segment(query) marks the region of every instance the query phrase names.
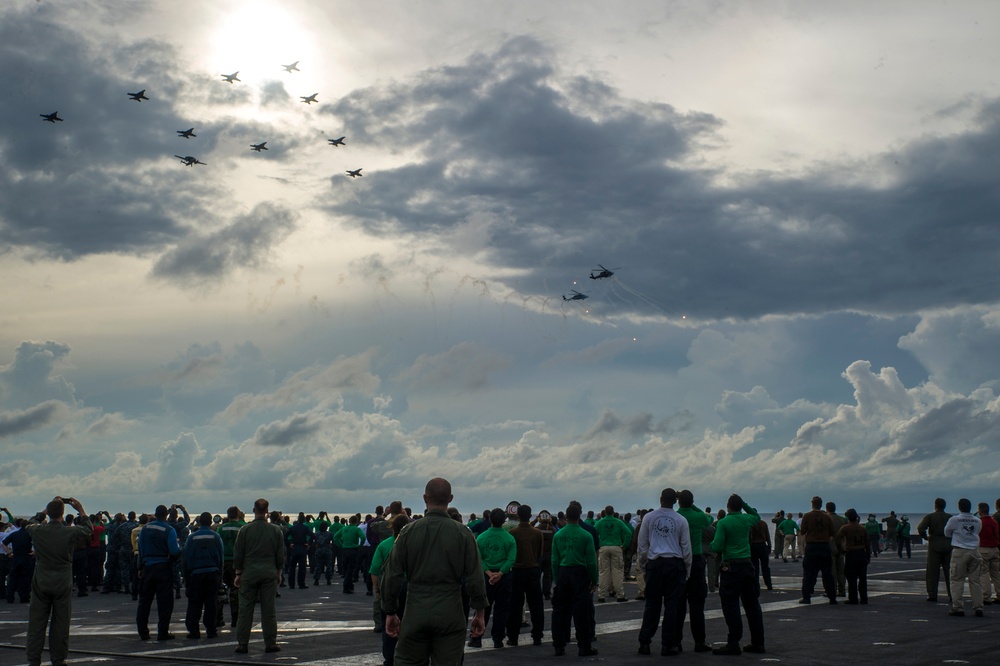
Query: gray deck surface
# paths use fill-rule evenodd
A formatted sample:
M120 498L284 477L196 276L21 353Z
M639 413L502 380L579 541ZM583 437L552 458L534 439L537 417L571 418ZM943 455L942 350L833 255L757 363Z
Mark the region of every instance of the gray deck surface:
M818 597L811 606L798 605L801 565L771 560L775 591L762 591L767 654L726 657L694 652L689 631L684 638L684 654L669 661L698 663L755 662L798 664L892 663L905 664L996 664L1000 658L1000 605L985 606L985 618L974 618L966 589L966 617L950 617L943 581L938 604L927 602L924 580L925 548L918 547L910 560L884 554L873 561L869 571L870 604L866 606L830 605ZM264 664L381 664L380 639L371 626L371 598L364 595L364 585L359 585L360 594L342 595L339 586L322 585L301 590L281 589L282 595L277 601L281 653L265 654L257 625L254 629L249 655L234 655L235 637L227 626L215 640L186 640L183 620L186 599L176 601L171 628L178 639L161 643L139 641L134 627L135 604L128 595L94 595L74 599L70 663L141 666L169 663ZM659 634L654 639L652 657L636 654L638 629L643 610L643 601L597 605L598 656L579 658L573 645L568 646L566 657L555 658L547 630L544 645L536 648L527 637L519 647L466 649L466 664L578 663L645 664L666 660L658 654ZM17 666L25 665L24 644L28 605L0 603L0 665ZM717 594L710 594L706 606L708 641L722 644L727 636ZM635 583L626 583L629 597L635 596ZM156 609L154 605L150 623L155 634ZM546 631L552 610L546 601Z

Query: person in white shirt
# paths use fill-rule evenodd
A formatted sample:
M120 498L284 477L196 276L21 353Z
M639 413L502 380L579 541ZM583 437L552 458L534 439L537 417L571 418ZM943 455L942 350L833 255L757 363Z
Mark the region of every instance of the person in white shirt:
M943 534L951 539L952 550L950 575L951 579L952 607L948 614L955 616L964 616L964 581L968 578L973 608L977 617L983 617L983 592L981 582L980 569L982 560L979 551L979 535L982 525L980 518L971 513L971 500L963 498L958 501L959 514L948 519Z

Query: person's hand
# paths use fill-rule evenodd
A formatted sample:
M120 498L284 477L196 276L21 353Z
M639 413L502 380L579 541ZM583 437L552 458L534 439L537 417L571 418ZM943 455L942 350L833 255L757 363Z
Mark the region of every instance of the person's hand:
M481 609L476 611L476 613L472 621L470 635L474 638L482 637L485 633L485 627L484 610Z
M400 623L400 618L396 615L386 615L385 633L391 638L398 638Z
M241 574L234 574L233 583L234 588L239 588L241 583Z
M592 594L596 591L598 586L594 584L591 584L589 588L590 593Z

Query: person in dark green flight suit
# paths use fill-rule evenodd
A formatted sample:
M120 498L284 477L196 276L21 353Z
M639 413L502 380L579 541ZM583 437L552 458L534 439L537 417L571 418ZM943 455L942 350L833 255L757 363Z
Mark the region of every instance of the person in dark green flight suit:
M80 539L89 539L93 532L92 524L81 503L74 498L63 499L57 496L47 504L46 509L35 516L26 528L32 538L36 563L32 584L26 650L27 661L30 666L40 666L46 629L51 617L49 648L53 666L65 665L68 654L72 591L72 574L73 554ZM70 504L79 514L75 525L69 526L62 521L66 503ZM48 522L42 522L47 515Z
M462 580L466 580L471 604L476 611L472 624L472 636L482 636L485 631L484 612L487 602L484 576L477 544L470 531L447 514L447 508L453 498L450 482L441 478L434 478L427 483L423 497L426 504L425 516L403 528L393 546L380 581L380 594L386 617L385 633L391 637L398 637L394 660L395 666L426 664L429 658L436 666L457 666L462 663L466 623L462 602ZM407 583L406 607L402 619L397 616L399 592L405 576Z
M261 626L265 644L265 652L278 652L275 601L278 583L281 579L285 557L284 538L280 528L267 522L269 502L261 497L254 504L254 520L239 531L234 548L234 584L239 590L239 608L236 631L237 643L236 653L247 654L255 605L260 602Z

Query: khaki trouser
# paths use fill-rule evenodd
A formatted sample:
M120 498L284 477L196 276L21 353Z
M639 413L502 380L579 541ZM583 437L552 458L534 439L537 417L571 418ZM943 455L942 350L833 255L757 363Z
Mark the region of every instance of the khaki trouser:
M598 598L605 598L611 596L624 597L624 563L622 550L621 546L601 546L599 553L599 587Z
M983 591L980 572L982 560L978 549L969 549L953 547L951 559L952 609L962 609L964 605L963 595L965 579L969 579L970 596L974 610L979 610L983 609Z
M992 595L1000 600L1000 550L995 547L984 547L980 546L979 551L981 558L981 586L984 599L988 599L991 593L990 586L992 581Z
M788 557L797 558L797 537L793 534L787 534L784 538L784 543L783 558L787 559Z

